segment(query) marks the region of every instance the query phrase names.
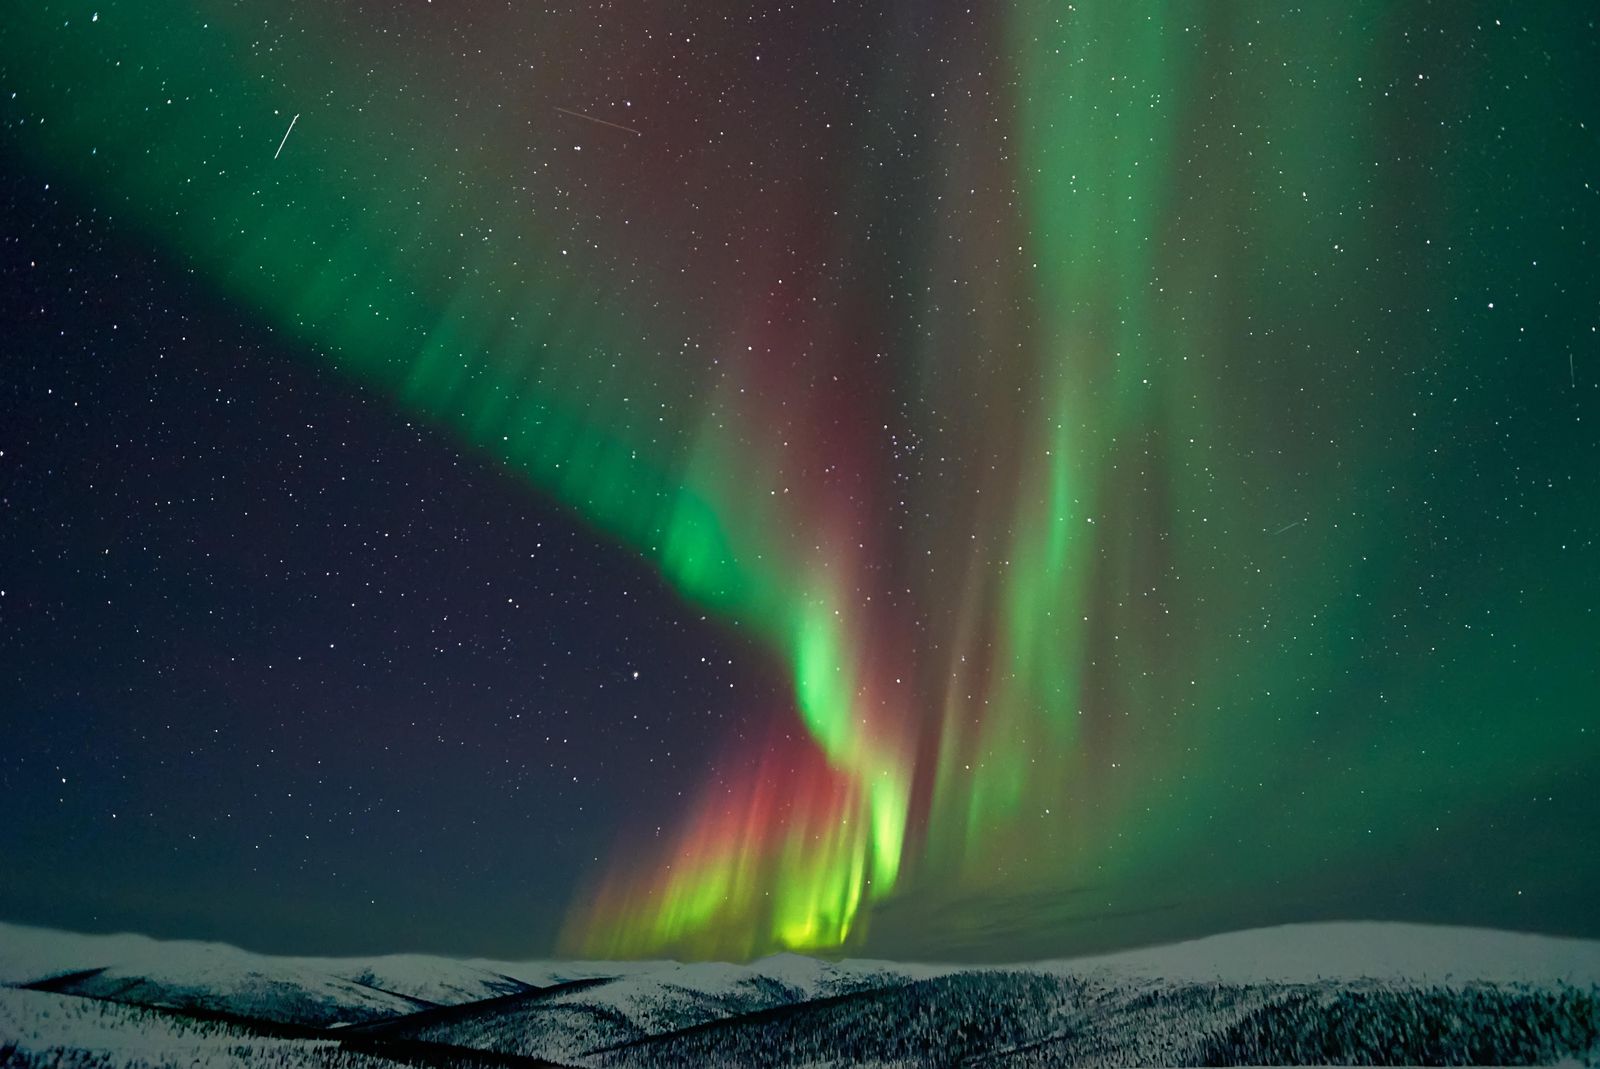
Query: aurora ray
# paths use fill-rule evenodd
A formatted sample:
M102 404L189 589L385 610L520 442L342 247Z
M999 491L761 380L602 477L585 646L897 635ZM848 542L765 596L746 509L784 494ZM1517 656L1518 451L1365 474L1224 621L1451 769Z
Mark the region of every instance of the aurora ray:
M303 348L477 447L659 570L686 602L752 635L784 664L792 691L762 745L732 744L664 844L620 848L571 911L567 948L596 955L741 956L845 946L964 950L936 919L1021 910L986 929L987 948L1171 907L1181 886L1180 929L1224 922L1244 909L1323 909L1354 870L1595 764L1595 569L1552 591L1545 556L1589 547L1596 497L1574 493L1481 523L1494 446L1466 429L1496 425L1505 395L1550 400L1497 354L1525 343L1481 311L1494 260L1538 243L1502 233L1482 252L1482 222L1540 187L1540 123L1509 132L1462 102L1502 90L1522 52L1460 15L1429 37L1422 4L1008 3L970 12L862 14L855 44L797 38L785 63L829 49L837 78L789 73L764 108L804 104L807 134L741 146L766 162L729 179L730 147L694 156L687 138L751 118L663 73L675 62L727 63L743 42L704 14L705 55L684 60L651 33L591 73L529 69L519 99L490 104L470 68L425 69L337 5L296 4L293 48L264 47L259 7L149 0L102 11L42 2L11 14L7 63L14 151L120 217ZM1593 419L1527 432L1558 478L1593 484ZM475 12L454 29L481 42L578 33L575 15ZM1590 252L1558 212L1538 227L1541 260L1593 283ZM1408 73L1464 41L1482 50L1439 87ZM1557 314L1542 344L1563 347L1561 386L1582 333ZM611 77L632 83L640 105L556 107L552 99L606 101ZM552 110L607 126L578 154ZM1524 37L1551 40L1561 27L1529 13Z

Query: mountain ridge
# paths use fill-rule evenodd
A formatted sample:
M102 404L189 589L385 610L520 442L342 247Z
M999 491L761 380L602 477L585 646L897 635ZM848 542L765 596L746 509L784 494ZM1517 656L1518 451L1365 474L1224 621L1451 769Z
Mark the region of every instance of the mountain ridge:
M1055 1066L1229 1064L1329 1064L1600 1063L1600 941L1491 930L1384 922L1329 922L1253 929L1109 954L1006 965L900 963L865 959L823 960L785 952L748 962L496 962L412 954L335 958L260 955L223 944L118 935L94 936L0 923L0 1065L10 1069L234 1069L268 1060L287 1069L468 1069L546 1065L626 1069L695 1065Z

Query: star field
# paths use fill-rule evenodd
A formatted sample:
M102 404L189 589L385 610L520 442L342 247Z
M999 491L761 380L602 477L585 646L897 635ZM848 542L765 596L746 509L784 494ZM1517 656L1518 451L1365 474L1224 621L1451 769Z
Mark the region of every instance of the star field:
M0 916L26 922L222 939L271 950L746 957L781 949L947 958L1036 957L1290 920L1354 916L1593 934L1600 652L1600 353L1594 19L1567 6L1170 3L639 5L34 4L1 43L0 685L3 716Z

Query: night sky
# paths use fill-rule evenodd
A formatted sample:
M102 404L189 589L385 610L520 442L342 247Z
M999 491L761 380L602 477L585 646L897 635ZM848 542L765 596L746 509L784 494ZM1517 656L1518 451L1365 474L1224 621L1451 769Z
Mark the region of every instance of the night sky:
M1600 28L1581 4L1003 2L731 4L42 0L6 14L0 48L0 919L217 940L275 952L744 957L776 951L1021 960L1295 920L1376 917L1600 936L1600 113Z

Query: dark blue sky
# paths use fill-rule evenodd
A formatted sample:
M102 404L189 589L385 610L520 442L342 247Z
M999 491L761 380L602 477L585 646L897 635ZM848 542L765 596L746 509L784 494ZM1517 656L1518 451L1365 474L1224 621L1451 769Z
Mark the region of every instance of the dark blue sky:
M214 299L195 279L130 244L102 214L61 197L34 173L6 174L3 215L14 224L0 248L6 358L0 378L0 562L0 676L6 728L0 774L8 815L0 824L0 918L41 924L229 940L269 950L433 949L503 955L545 952L579 876L610 850L623 818L674 806L703 771L706 749L779 678L762 657L673 598L644 564L606 543L490 462L419 426Z

